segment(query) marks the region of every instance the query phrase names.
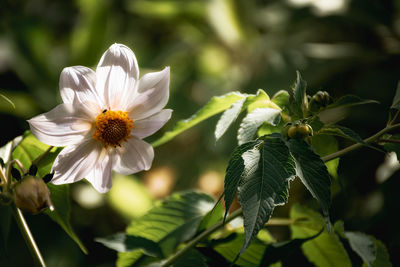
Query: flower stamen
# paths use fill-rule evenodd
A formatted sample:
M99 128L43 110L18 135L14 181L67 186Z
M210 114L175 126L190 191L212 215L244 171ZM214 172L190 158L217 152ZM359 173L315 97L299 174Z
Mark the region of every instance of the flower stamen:
M103 142L105 149L109 146L115 147L120 146L123 141L127 141L130 137L130 133L133 126L133 121L129 117L127 112L107 110L103 110L96 118L96 129L92 136L96 140Z

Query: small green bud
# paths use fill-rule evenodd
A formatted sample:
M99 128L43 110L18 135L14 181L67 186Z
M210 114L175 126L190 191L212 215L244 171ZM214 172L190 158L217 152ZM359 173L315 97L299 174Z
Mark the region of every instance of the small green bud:
M36 214L41 212L48 208L52 211L54 209L50 199L50 192L44 181L39 177L29 175L24 177L21 181L16 184L14 190L14 202L17 207L26 212Z

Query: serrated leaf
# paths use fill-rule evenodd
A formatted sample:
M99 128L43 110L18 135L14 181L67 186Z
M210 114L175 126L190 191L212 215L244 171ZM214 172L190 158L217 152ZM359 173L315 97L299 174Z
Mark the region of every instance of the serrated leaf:
M272 102L276 104L283 109L283 108L288 107L289 103L289 99L290 97L289 93L285 90L281 90L274 94L274 95L271 100Z
M262 260L261 261L260 266L269 266L269 265L284 259L290 256L293 252L301 247L304 243L317 237L323 232L323 227L318 233L312 236L305 238L297 238L290 240L276 243L268 244L265 249Z
M395 95L393 99L393 102L391 108L394 109L400 109L400 81L397 86L396 94Z
M312 149L309 145L302 140L290 139L288 143L290 151L294 158L296 163L296 173L308 190L309 190L313 197L317 199L321 206L325 217L327 221L327 225L329 230L329 209L331 201L331 190L330 192L331 180L327 168L321 158Z
M238 199L243 211L245 235L245 241L241 250L242 254L255 236L271 216L275 206L286 204L288 197L289 182L295 177L295 165L287 147L284 142L279 136L272 135L263 137L258 145L242 154L245 167L242 176L242 180L238 189Z
M157 243L161 249L163 257L167 257L175 250L177 246L193 237L203 217L211 210L214 205L214 201L212 197L202 193L192 192L185 192L187 193L173 194L160 204L151 209L148 213L132 222L128 227L126 231L127 234L142 237L153 241ZM117 266L130 266L134 264L138 264L147 260L139 250L135 250L130 252L118 254Z
M365 142L357 133L350 129L346 127L338 125L333 125L335 126L328 126L323 128L319 130L319 133L324 134L339 136L353 141L357 143L359 143L367 147L371 148L375 150L381 151L381 150Z
M237 140L238 138L238 144L240 145L249 141L253 140L258 128L265 122L273 125L277 125L280 121L280 110L272 108L255 108L252 112L248 113L241 123L238 132Z
M231 107L231 105L241 99L245 98L247 96L238 92L232 92L221 96L214 97L202 108L189 118L184 120L178 121L174 127L171 131L167 132L159 139L152 143L152 146L155 147L163 144L169 141L179 134L192 127L204 120L225 110Z
M347 107L352 106L365 104L369 104L373 103L375 104L379 104L379 102L375 100L373 100L363 99L357 96L353 95L345 95L326 107L324 110L329 109L340 107Z
M339 148L338 143L335 137L329 135L321 134L317 134L312 136L311 140L312 146L315 150L316 153L321 157L331 154L338 151ZM337 171L339 164L339 158L337 158L324 163L325 164L329 173L332 177L337 178Z
M101 243L105 246L111 249L115 250L119 252L128 252L135 249L142 249L145 254L155 257L162 257L161 249L157 243L153 241L139 236L129 235L122 233L118 233L116 234L102 238L96 238L95 241Z
M306 115L308 107L308 102L306 92L307 83L303 80L299 71L297 71L296 74L297 75L295 83L292 85L290 93L289 103L291 111L297 118L302 118Z
M302 249L304 254L308 260L317 266L323 267L327 266L348 267L352 266L351 262L347 253L335 232L328 233L326 230L316 238L307 242L302 245ZM323 217L318 213L306 207L296 204L292 206L290 213L290 218L296 221L290 227L292 234L292 238L306 238L315 235L322 228L324 228L325 222Z
M268 95L264 90L260 89L259 89L256 94L257 95L249 95L245 103L245 106L247 109L248 114L257 108L263 108L268 107L273 108L276 106L273 102L272 104L274 104L274 107L270 107L271 103L270 99Z
M69 185L57 185L47 184L50 191L50 196L54 207L54 211L45 210L45 214L61 226L64 231L77 243L83 252L87 254L87 250L77 236L70 223L70 212ZM23 165L25 169L29 169L33 161L49 148L49 146L38 141L33 135L29 133L24 138L18 146L14 150L12 154L12 159L19 159ZM53 148L49 154L39 163L38 168L39 169L38 174L41 177L50 172L51 166L61 149Z
M221 136L225 133L230 126L237 118L240 113L241 113L243 105L246 99L247 98L243 98L234 103L231 107L224 112L217 123L216 128L214 132L215 136L217 142Z
M225 210L224 221L226 217L230 207L236 195L240 181L241 181L245 165L242 156L243 153L251 149L255 146L261 142L259 141L253 141L244 144L236 148L233 152L228 163L224 183L224 196L225 206L226 212Z

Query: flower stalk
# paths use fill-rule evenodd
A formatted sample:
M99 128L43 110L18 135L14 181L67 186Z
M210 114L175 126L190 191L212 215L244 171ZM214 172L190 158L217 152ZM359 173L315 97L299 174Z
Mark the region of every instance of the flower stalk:
M20 209L19 209L14 205L12 205L13 214L18 226L25 241L31 253L36 265L38 266L45 267L46 265L39 249L32 234L26 221Z

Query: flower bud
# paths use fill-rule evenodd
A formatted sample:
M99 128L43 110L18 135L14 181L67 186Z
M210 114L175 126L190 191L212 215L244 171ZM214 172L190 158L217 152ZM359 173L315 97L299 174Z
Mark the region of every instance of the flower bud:
M36 214L48 208L53 211L53 207L50 198L50 192L48 188L41 178L29 175L24 177L21 181L17 183L14 189L14 202L17 207L26 212Z
M312 112L316 112L322 108L326 107L328 105L332 102L332 98L330 96L328 92L324 91L319 91L314 95L312 97L310 103L310 108Z

